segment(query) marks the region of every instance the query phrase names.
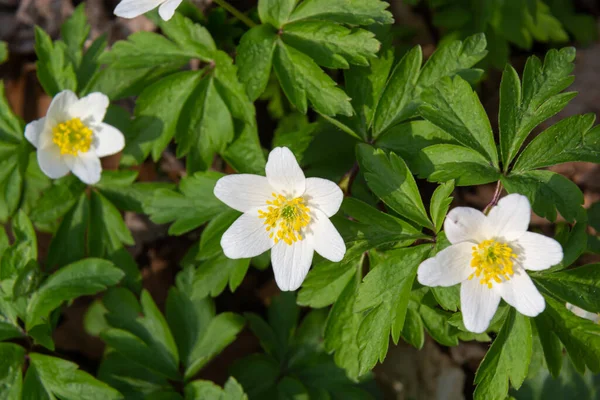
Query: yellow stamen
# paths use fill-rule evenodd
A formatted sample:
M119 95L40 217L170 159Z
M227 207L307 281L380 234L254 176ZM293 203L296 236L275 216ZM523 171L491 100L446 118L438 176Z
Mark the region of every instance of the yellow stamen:
M516 255L513 251L511 247L506 244L493 240L485 240L472 248L472 255L471 266L476 270L469 278L477 277L480 278L480 283L488 286L488 288L492 288L493 282L500 283L511 278L514 273L513 268L514 263L513 259L516 259Z
M299 197L289 200L284 196L280 194L272 193L273 200L267 200L266 205L266 210L258 210L259 218L265 219L264 225L267 232L270 232L269 237L274 239L275 243L282 241L289 245L299 240L303 239L301 232L309 223L311 218L309 214L310 210L306 205L304 198Z
M57 125L53 128L53 141L59 148L62 155L67 154L76 155L80 152L84 153L89 151L92 141L92 130L83 123L80 118L74 118L72 119Z

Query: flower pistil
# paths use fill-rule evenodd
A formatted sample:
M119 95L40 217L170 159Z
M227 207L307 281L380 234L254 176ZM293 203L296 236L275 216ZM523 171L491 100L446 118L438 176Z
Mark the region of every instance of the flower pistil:
M469 277L470 280L476 277L480 278L480 283L488 286L488 288L492 288L493 282L502 283L502 277L506 282L514 274L513 267L516 255L509 245L492 239L483 241L476 246L472 247L472 255L471 266L476 270Z
M88 152L92 143L92 130L83 123L80 118L73 118L73 119L63 122L57 125L52 129L53 137L53 141L59 148L62 155L66 154L77 155L79 152L84 153Z
M310 210L306 205L306 200L302 197L297 197L289 200L284 196L280 194L272 193L273 200L266 200L267 207L267 211L259 210L259 218L264 219L265 229L270 232L269 237L273 239L277 243L282 240L289 245L299 240L302 240L301 230L307 226L311 218L309 214Z

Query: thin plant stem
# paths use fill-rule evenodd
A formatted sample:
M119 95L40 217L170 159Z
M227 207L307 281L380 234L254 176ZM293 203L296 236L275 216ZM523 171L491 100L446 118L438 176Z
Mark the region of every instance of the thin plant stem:
M495 191L492 199L489 204L485 207L483 212L486 216L489 213L490 209L498 203L503 188L500 179L497 183Z
M219 5L237 18L249 27L251 28L257 25L249 18L247 16L231 5L225 0L213 0L215 3Z

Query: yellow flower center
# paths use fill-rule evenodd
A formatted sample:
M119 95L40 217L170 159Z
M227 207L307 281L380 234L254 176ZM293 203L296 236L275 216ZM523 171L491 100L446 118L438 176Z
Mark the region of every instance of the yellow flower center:
M485 240L472 248L472 255L471 266L476 270L469 278L477 277L480 278L480 283L488 286L488 288L492 288L493 282L500 283L504 280L509 280L514 273L513 268L514 263L513 260L516 256L511 247L504 243L501 243L494 240Z
M304 239L301 235L301 230L309 224L311 218L309 214L310 210L307 206L303 197L299 197L289 200L284 195L272 193L273 199L266 202L267 206L266 211L258 210L259 218L265 219L264 223L267 232L270 232L269 237L274 239L276 244L281 240L290 245L294 242Z
M89 151L92 141L92 130L83 123L80 118L74 118L72 119L57 125L53 128L53 141L59 148L62 155L67 154L76 155L80 152L84 153Z

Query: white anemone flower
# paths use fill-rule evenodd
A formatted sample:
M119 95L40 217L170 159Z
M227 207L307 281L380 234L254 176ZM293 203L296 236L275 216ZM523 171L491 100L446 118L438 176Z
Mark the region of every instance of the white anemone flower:
M270 152L266 166L266 177L257 175L245 174L230 175L219 179L214 189L215 196L230 207L243 213L222 236L221 243L224 253L228 258L235 259L255 257L271 248L271 260L277 284L282 291L291 291L299 288L306 276L311 265L314 251L330 261L339 262L344 256L346 249L343 239L329 219L338 211L343 199L343 193L337 184L331 181L319 178L305 178L304 174L291 151L285 147L277 147Z
M117 153L124 148L125 143L123 134L117 129L102 122L109 104L109 100L107 96L101 93L92 93L80 99L72 92L67 90L59 93L53 98L45 117L29 123L25 129L25 137L37 150L37 157L40 168L48 177L55 179L65 176L70 171L86 184L95 184L100 180L102 168L99 158Z
M573 312L576 315L582 318L587 319L595 323L600 324L600 314L587 311L581 308L569 303L566 303L566 308Z
M492 208L487 216L478 210L466 207L458 207L451 210L444 223L445 232L451 246L441 251L434 257L422 262L418 269L418 281L425 286L452 286L460 283L461 309L465 326L469 331L480 333L486 330L498 307L501 298L524 315L532 317L541 313L545 308L545 300L533 283L526 270L537 271L544 270L561 262L563 257L562 247L555 239L527 231L531 215L530 204L526 197L518 194L511 194L501 199L496 207Z
M114 11L114 14L120 17L131 19L140 16L153 9L159 7L159 14L162 19L166 21L170 20L173 16L177 7L181 4L183 0L122 0L117 6Z

